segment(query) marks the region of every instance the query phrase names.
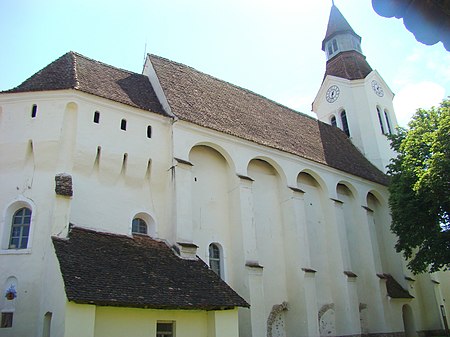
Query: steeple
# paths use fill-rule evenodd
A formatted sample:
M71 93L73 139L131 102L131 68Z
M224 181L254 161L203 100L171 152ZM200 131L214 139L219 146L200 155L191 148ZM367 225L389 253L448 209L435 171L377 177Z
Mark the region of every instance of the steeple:
M322 42L322 50L326 52L327 61L325 77L328 75L344 78L352 80L365 78L372 70L361 51L361 37L355 32L339 10L333 2L330 13L327 29L324 40Z
M394 95L377 71L372 70L361 50L361 38L352 28L336 6L333 0L325 37L322 42L322 49L326 54L326 70L321 87L313 103L313 109L319 120L342 129L357 148L376 166L381 170L385 171L390 159L394 155L389 146L389 142L386 136L394 130L397 124L393 108L392 100Z
M333 4L331 8L327 29L324 40L322 42L322 50L325 51L325 45L329 40L338 35L350 35L354 37L358 43L360 45L361 37L357 35L344 17L337 7L335 6L333 0ZM361 52L360 46L357 51Z

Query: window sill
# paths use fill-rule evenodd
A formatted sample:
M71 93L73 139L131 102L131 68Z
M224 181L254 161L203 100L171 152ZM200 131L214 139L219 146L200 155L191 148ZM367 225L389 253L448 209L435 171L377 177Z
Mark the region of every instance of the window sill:
M0 251L0 255L22 255L31 254L31 249L29 248L25 249L1 249Z

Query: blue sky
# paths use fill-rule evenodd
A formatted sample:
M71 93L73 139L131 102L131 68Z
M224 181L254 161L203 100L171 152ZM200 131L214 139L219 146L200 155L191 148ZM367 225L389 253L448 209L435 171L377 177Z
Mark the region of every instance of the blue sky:
M140 73L142 69L145 51L188 65L219 78L253 91L299 111L310 114L311 104L320 86L325 68L325 56L321 49L321 42L324 36L331 6L331 0L147 0L112 1L108 0L0 0L0 25L2 50L0 54L0 91L12 88L71 49L92 58L117 67ZM399 123L404 126L417 107L428 108L450 94L450 55L440 43L433 46L426 46L416 41L414 37L403 25L401 19L380 17L372 8L370 0L335 0L336 4L357 34L362 37L362 49L370 65L378 71L396 95L394 105Z

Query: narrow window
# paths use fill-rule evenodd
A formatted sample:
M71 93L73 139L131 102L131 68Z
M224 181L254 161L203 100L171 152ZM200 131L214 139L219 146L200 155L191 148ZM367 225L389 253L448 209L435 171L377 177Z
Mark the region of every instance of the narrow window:
M11 249L27 249L30 228L31 218L31 210L27 208L22 208L15 212L12 220L11 233L9 247Z
M121 122L121 130L124 130L125 132L127 125L127 121L124 119L122 119Z
M341 119L342 125L343 130L348 137L350 137L350 134L347 119L346 115L346 111L344 110L343 110L340 115Z
M134 218L132 222L132 233L139 234L147 234L147 224L143 219L139 218Z
M390 134L392 134L392 132L390 120L388 113L385 109L384 112L384 113L387 127L389 135Z
M337 126L337 124L336 117L333 115L330 120L331 121L331 125L335 127Z
M33 104L31 112L31 117L34 118L36 117L37 113L37 105L35 104Z
M173 337L175 336L174 331L174 323L172 322L157 322L156 337Z
M336 39L333 39L332 44L333 42L333 52L336 52L338 49L338 47Z
M328 43L328 54L331 55L333 54L332 46L331 42L329 45Z
M378 106L377 108L377 113L380 126L382 133L385 134L385 131L382 118L381 112Z
M3 312L1 315L1 328L8 328L12 327L13 319L13 313L11 312Z
M99 123L100 115L99 111L95 111L94 114L93 122L98 124Z
M221 266L221 254L220 249L218 245L214 243L211 243L209 247L209 260L210 268L220 277L222 277Z
M151 125L148 125L147 128L147 138L151 138L152 136L152 129Z

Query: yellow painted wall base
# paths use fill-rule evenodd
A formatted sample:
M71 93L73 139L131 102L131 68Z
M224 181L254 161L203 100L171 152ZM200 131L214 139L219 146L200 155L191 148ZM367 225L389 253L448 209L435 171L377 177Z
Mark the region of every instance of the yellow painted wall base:
M66 304L65 337L74 337L78 336L89 337L121 337L125 336L136 337L141 337L156 336L156 330L157 322L174 322L176 337L238 337L238 313L237 309L233 310L215 311L189 310L164 310L129 308L103 307L92 305L77 304L70 302Z

